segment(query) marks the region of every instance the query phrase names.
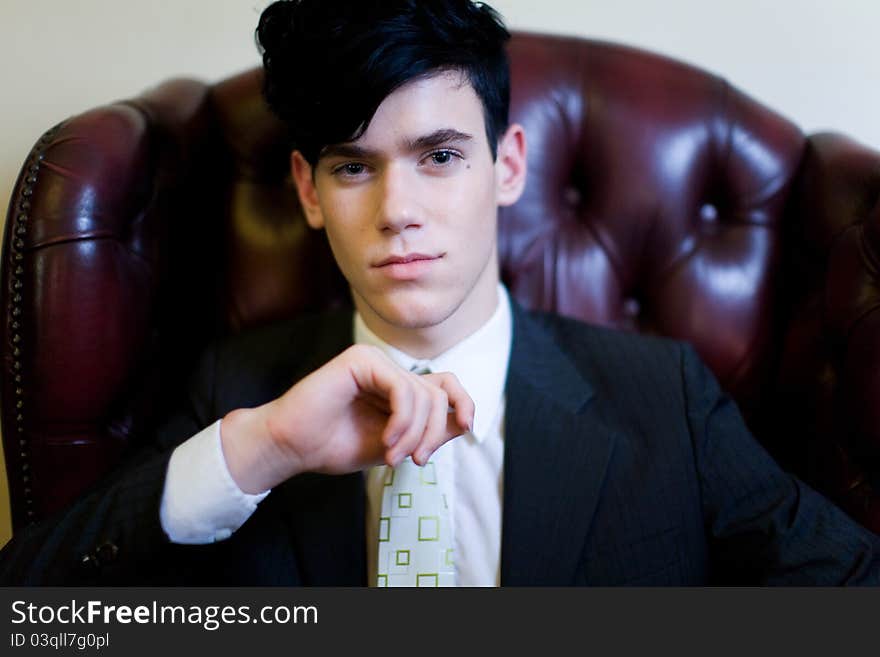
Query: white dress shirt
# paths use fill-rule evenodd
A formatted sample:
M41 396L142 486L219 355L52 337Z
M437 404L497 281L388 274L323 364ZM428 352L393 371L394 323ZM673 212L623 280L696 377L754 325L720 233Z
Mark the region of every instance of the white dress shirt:
M429 360L418 360L384 342L368 329L359 315L354 314L354 338L356 343L376 345L406 370L428 367L432 372L453 372L475 402L474 431L453 439L439 448L432 457L449 504L454 532L453 541L458 586L496 586L500 584L500 558L503 451L504 389L512 340L512 321L508 291L499 283L497 306L491 318L475 332L436 358ZM244 494L232 479L223 456L220 438L220 420L177 447L170 459L160 510L161 526L172 541L182 543L208 543L227 538L245 522L268 492L257 495ZM382 465L366 471L366 533L368 584L376 584L377 536L384 474L387 466Z

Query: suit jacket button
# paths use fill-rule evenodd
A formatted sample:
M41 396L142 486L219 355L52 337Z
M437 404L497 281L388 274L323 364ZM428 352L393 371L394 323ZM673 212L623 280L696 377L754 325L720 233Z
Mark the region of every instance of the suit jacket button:
M106 542L97 548L96 555L100 565L105 565L114 561L118 555L119 549L113 542Z
M98 570L100 565L97 557L92 553L88 553L83 555L80 561L80 564L83 570L90 572Z

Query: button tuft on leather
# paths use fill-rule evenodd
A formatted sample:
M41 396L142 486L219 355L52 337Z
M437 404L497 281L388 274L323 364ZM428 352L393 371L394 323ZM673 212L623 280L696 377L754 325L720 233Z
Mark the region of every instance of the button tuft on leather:
M710 203L705 203L700 209L700 217L702 221L712 223L717 222L719 218L718 210L716 206Z
M623 313L628 317L632 318L636 317L640 314L641 310L640 304L638 300L634 298L624 299L623 306Z
M563 198L566 204L572 207L580 207L582 200L582 195L579 189L573 186L567 186L563 192Z

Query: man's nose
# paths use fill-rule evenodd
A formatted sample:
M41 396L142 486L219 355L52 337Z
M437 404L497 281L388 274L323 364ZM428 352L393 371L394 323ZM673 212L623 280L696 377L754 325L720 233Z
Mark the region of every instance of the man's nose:
M412 179L402 167L392 164L383 171L378 189L377 227L382 231L399 233L407 229L422 227L422 219L416 186L416 181Z

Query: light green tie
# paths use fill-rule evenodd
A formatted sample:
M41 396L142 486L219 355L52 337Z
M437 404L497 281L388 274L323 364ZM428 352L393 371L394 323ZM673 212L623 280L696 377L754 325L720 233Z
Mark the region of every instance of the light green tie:
M435 464L433 459L421 468L408 457L395 468L386 467L378 532L377 587L424 587L455 586L455 572L452 547L450 514L445 496L438 482Z

